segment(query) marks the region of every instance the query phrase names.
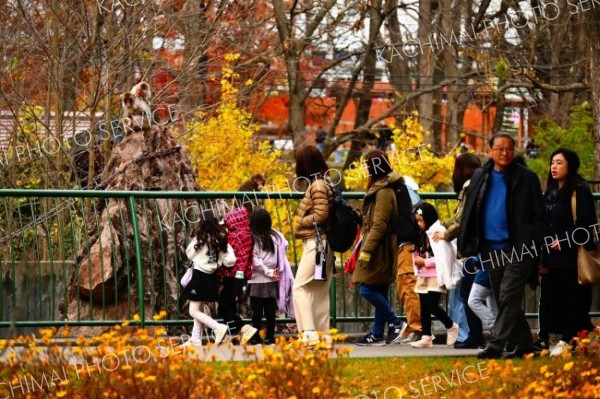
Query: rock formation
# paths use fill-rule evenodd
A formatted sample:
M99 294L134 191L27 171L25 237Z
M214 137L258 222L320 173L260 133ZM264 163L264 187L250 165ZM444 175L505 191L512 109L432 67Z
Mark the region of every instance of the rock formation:
M95 200L84 217L89 238L82 243L75 268L70 277L67 297L60 307L67 320L118 320L129 319L138 312L138 275L136 267L135 246L131 215L131 211L136 211L140 235L143 272L145 315L148 319L162 310L167 310L170 317L177 317L179 288L178 278L188 265L184 250L187 235L191 234L192 227L184 221L198 220L197 216L189 215L190 209L197 211L201 208L197 201L174 199L136 199L135 209L131 210L127 198L108 198ZM162 191L195 191L199 189L196 185L192 169L183 149L165 126L153 126L149 129L128 134L120 143L116 144L102 174L100 187L105 190ZM107 327L78 327L70 330L78 335L97 335Z

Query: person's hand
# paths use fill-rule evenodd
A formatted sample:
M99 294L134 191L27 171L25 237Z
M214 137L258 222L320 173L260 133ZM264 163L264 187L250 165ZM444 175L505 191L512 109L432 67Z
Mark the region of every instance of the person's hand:
M419 256L416 256L414 262L417 267L420 268L425 266L425 259Z
M275 270L272 277L273 278L278 281L281 280L281 275Z
M549 273L549 269L543 265L540 265L538 269L540 275L545 275Z
M560 245L558 241L559 240L554 240L551 245L550 248L553 250L560 250Z
M437 243L440 239L443 240L444 240L444 232L440 231L435 231L432 236L433 241Z

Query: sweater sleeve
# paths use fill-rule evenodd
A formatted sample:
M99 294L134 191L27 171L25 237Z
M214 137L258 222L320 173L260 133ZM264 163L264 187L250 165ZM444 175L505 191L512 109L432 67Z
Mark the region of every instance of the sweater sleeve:
M227 252L221 252L219 255L219 265L222 265L226 267L230 268L234 266L236 261L236 257L233 249L231 245L227 243Z
M266 266L262 258L264 252L255 246L253 253L253 263L254 267L253 271L257 271L262 274L268 277L273 277L275 269L271 269Z
M189 244L186 249L186 255L189 260L193 260L194 254L195 256L196 252L195 246L197 241L195 237Z
M424 258L424 267L427 268L436 268L435 257Z
M460 229L460 225L464 207L466 200L466 194L469 185L467 181L463 187L459 195L458 200L457 209L455 214L453 218L443 224L447 229L444 235L444 241L451 241L458 237Z

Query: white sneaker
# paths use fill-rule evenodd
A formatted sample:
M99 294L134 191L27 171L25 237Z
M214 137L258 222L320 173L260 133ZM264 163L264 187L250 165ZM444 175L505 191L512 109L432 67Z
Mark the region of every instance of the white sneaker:
M313 330L307 330L302 333L302 342L306 345L310 347L314 346L318 344L320 340L317 332Z
M224 324L219 324L217 328L213 330L214 336L215 337L214 344L216 346L220 344L228 330L228 326Z
M413 342L419 341L421 337L420 335L414 332L411 332L411 333L399 343L402 345L407 345Z
M559 356L564 352L565 352L570 349L569 348L568 344L564 341L560 340L554 347L551 351L549 356Z
M322 336L324 343L325 341L325 348L328 349L332 349L333 347L333 339L330 334L325 334Z
M194 338L190 338L189 340L179 346L179 347L184 348L194 348L196 349L202 347L202 340L200 339Z
M447 330L447 345L452 347L457 340L458 339L459 327L457 323L453 323L453 326Z
M240 332L241 336L240 343L242 345L246 344L256 333L257 329L252 326L248 324L242 326Z
M419 341L412 342L411 341L410 346L414 348L429 348L433 346L433 341L434 337L433 336L423 335Z

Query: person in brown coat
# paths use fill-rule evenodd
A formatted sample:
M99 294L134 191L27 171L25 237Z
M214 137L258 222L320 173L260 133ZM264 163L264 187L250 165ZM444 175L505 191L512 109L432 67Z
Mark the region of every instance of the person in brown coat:
M307 345L312 346L319 342L318 330L327 334L330 326L329 312L330 306L329 288L331 280L331 272L333 264L333 251L327 249L326 228L329 216L329 207L333 192L326 179L327 165L320 151L313 146L306 146L297 153L296 160L296 174L299 179L308 181L309 185L301 202L298 211L295 228L295 237L303 240L303 252L295 278L293 289L293 300L298 331L302 333L302 339ZM322 253L326 258L326 275L330 277L324 281L315 279L316 258L318 247L323 249Z
M363 242L359 259L359 263L353 274L353 279L356 284L360 284L359 293L375 307L375 319L370 332L355 342L358 345L381 346L387 344L393 344L400 341L407 324L399 318L391 307L388 298L388 292L391 284L395 279L395 265L397 253L397 239L394 228L398 213L398 208L396 198L396 185L404 182L402 177L393 171L386 154L379 150L374 150L367 154L364 161L367 167L369 177L366 195L364 199L362 212L363 222ZM389 323L387 339L384 340L385 322Z

